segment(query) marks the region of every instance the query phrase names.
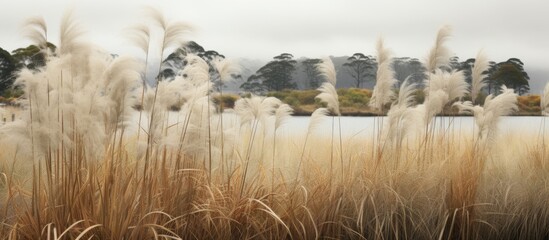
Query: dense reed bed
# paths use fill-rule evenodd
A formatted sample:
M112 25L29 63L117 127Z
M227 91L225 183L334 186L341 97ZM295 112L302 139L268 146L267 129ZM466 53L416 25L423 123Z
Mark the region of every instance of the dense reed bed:
M497 134L498 118L516 109L516 95L505 87L499 96L489 96L482 107L460 100L468 95L475 96L482 87L482 69L474 69L473 88L467 85L461 73L446 69L448 57L444 43L449 35L449 28L442 28L427 59L426 101L416 106L413 97L414 85L406 83L394 92L390 53L380 40L377 46L379 67L372 106L388 117L378 118L374 134L368 137L342 136L335 73L331 60L325 60L319 67L328 81L321 86L318 98L327 105L315 111L305 134L281 130L293 110L276 98L255 96L238 100L235 105L235 118L220 114L211 100L222 93L213 91L211 75L213 70L222 81L239 69L225 58L206 63L202 58L188 54L185 69L172 81L157 79L152 86L141 80L153 52L160 50L160 59L174 46L178 44L189 29L187 25L170 21L151 9L152 25L143 24L134 28L133 38L146 55L144 64L130 57L115 58L84 41L80 29L68 14L63 20L59 47L55 53L45 51L49 63L38 71L21 71L17 81L25 90L25 117L0 128L0 237L4 239L545 239L549 237L549 212L547 183L549 175L548 150L545 146L545 134ZM453 123L442 123L435 115L452 106L474 114L476 129L457 131ZM26 25L37 46L46 46L47 29L43 20L33 19ZM151 40L152 32L160 32L160 44ZM330 121L330 129L320 129L323 121ZM541 107L545 112L547 99L543 97ZM142 106L143 111L135 112L134 105ZM175 105L180 111L169 111Z

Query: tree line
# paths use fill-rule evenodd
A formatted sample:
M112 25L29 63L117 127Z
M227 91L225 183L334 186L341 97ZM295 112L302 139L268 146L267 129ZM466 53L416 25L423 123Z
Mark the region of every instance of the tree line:
M283 53L275 57L251 76L241 85L241 89L245 91L260 94L271 91L280 91L286 89L297 89L298 81L304 81L298 85L305 86L301 89L315 89L319 87L322 81L320 74L315 65L321 62L321 59L313 58L309 58L298 61L290 53ZM524 69L524 64L519 58L511 58L506 61L500 62L491 61L489 68L485 73L488 85L484 90L485 94L497 93L503 84L514 89L518 94L522 95L528 93L530 89L529 84L530 79L527 73ZM365 83L375 83L377 68L378 63L374 57L360 53L355 53L347 58L346 62L341 65L338 70L342 71L352 79L352 87L357 88L364 88ZM425 68L418 58L403 57L393 58L392 66L394 70L394 76L399 85L407 79L412 83L416 83L418 87L423 87L423 80L427 78ZM471 71L475 63L475 58L470 58L464 61L460 61L459 57L452 57L447 71L463 71L467 81L471 83ZM294 77L298 69L304 72L305 78L298 79Z
M185 59L188 55L193 54L203 59L210 67L210 78L214 85L214 89L218 90L223 87L223 83L220 78L219 74L213 65L213 61L220 61L226 57L214 50L207 50L196 42L190 41L177 48L160 63L160 70L159 74L151 77L143 76L141 80L152 86L156 79L160 81L172 81L176 76L186 74L182 71L188 63ZM0 96L7 98L20 96L21 92L13 85L19 71L24 68L34 71L40 71L40 68L46 65L46 53L38 47L34 45L29 45L28 47L16 49L10 53L0 47ZM56 47L53 43L48 43L50 54L54 54ZM231 74L232 79L238 79L242 77L237 74ZM118 56L115 54L111 54L113 58Z
M271 60L246 79L242 79L242 75L234 75L233 78L245 80L240 87L243 91L260 94L272 91L280 91L286 89L317 89L323 81L316 66L322 60L315 58L308 58L296 60L291 53L282 53ZM17 95L17 90L12 87L19 69L26 68L36 71L46 64L45 54L36 46L30 45L24 48L19 48L11 52L0 48L0 95L7 97ZM524 68L524 64L519 58L511 58L506 61L500 62L490 62L490 68L485 72L488 85L483 91L487 94L496 93L503 84L512 88L521 95L529 93L529 77ZM226 58L225 56L214 50L206 50L196 42L192 41L175 50L161 63L161 71L156 78L167 80L173 79L186 66L185 57L189 54L196 54L210 64L214 60ZM354 53L342 64L336 67L351 79L351 86L355 88L364 88L367 83L371 84L375 82L377 67L376 58L362 53ZM392 66L395 73L394 77L400 85L406 78L421 87L424 79L426 79L425 68L418 58L400 57L393 59ZM462 61L457 57L452 57L450 63L449 70L459 70L464 72L467 82L471 82L471 70L475 63L475 58L470 58ZM210 74L216 89L222 89L223 85L212 66ZM51 52L55 52L56 45L48 43L48 47ZM297 78L296 75L299 70L304 77Z

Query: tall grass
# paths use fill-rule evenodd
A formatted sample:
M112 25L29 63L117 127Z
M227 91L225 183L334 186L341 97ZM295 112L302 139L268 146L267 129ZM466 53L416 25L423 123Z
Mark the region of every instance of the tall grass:
M478 129L476 133L453 135L447 128L436 132L432 119L444 108L474 90L464 83L462 73L444 70L445 57L443 43L449 34L446 27L439 33L427 65L429 70L425 104L416 105L414 99L416 85L405 82L394 97L391 88L379 86L376 92L377 106L391 105L381 131L374 132L374 136L342 137L340 124L339 151L341 164L334 164L334 126L328 134L321 124L327 115L339 116L339 106L333 65L322 65L327 81L320 90L320 97L328 107L315 110L305 133L282 127L292 110L276 98L256 96L239 99L235 104L235 114L222 114L212 106L210 66L198 56L187 55L188 65L171 81L156 80L152 85L143 80L145 66L129 56L115 58L83 40L82 28L67 14L62 23L59 48L48 56L47 65L37 71L21 70L16 81L24 90L23 119L0 126L0 238L5 239L526 239L544 239L548 237L549 208L545 202L549 194L546 185L549 167L545 160L548 148L540 147L526 134L500 136L497 131L498 119L516 108L516 96L511 89L503 88L501 95L487 97L484 106L473 106L473 102L455 103L461 110L472 112ZM152 12L164 35L162 51L173 42L179 42L183 28L170 29L170 23L157 12ZM38 44L46 39L46 28L42 21L30 20L28 26L37 31L31 36ZM148 28L140 28L138 45L147 53L151 45ZM388 56L382 46L377 60L385 64ZM221 76L234 71L220 65L216 68ZM131 106L142 105L143 119ZM384 155L373 157L374 149L384 149Z

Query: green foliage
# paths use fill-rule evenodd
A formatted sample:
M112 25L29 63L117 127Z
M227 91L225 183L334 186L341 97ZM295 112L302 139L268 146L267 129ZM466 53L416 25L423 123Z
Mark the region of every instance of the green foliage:
M11 87L6 89L5 89L2 94L3 97L7 99L12 99L17 98L23 95L23 91L21 88L17 87Z
M267 91L280 91L286 89L294 89L298 86L293 82L292 75L296 68L296 62L291 54L287 53L282 54L274 57L273 60L262 67L253 75L248 78L247 82L243 83L240 87L246 91L261 94Z
M417 105L418 104L422 104L425 100L425 94L423 90L421 89L417 89L414 93Z
M354 86L359 89L362 83L368 81L372 81L375 79L375 75L377 68L377 64L375 59L371 56L367 56L361 53L356 53L347 59L348 62L343 65L348 74L354 79Z
M488 76L487 78L488 84L488 94L494 93L498 93L498 92L502 85L506 85L507 87L512 88L520 95L527 93L530 89L529 84L530 79L527 73L524 69L524 63L519 59L515 58L511 58L506 61L498 63L490 62L490 67L487 72Z
M217 71L212 62L216 60L223 59L226 57L215 50L205 50L204 47L193 41L191 41L186 43L182 46L169 55L162 63L162 69L159 74L158 78L162 80L170 80L176 77L180 72L188 64L185 59L189 54L193 54L198 56L204 60L209 66L209 72L210 78L213 84L213 88L217 91L220 91L224 86ZM239 78L240 76L235 76L232 78Z
M281 100L285 103L293 107L299 107L301 104L299 100L295 97L290 95L291 96L288 96Z
M512 88L520 95L527 93L530 89L529 84L529 77L527 73L524 69L524 63L519 59L515 58L511 58L506 61L497 63L492 61L489 68L485 73L486 75L487 85L486 90L488 94L496 93L497 94L502 85L506 85L507 87ZM472 79L471 75L472 69L475 63L475 58L470 58L465 61L460 62L458 57L452 57L450 60L450 69L463 71L467 82L471 84Z
M10 53L1 48L0 49L0 94L4 94L5 91L11 87L15 79L14 73L16 72L17 68L15 59L10 55Z
M213 97L213 100L216 105L220 106L221 102L223 104L223 108L234 108L234 105L237 99L241 98L237 95L231 94L225 94L223 95L217 95Z
M513 88L520 95L521 95L529 91L529 77L523 68L523 64L520 60L515 58L511 58L505 62L498 63L495 67L495 71L493 73L489 78L493 81L496 81L497 86L505 85L508 87Z
M416 58L403 57L401 58L394 58L392 64L391 64L395 72L394 77L401 83L408 79L409 83L413 83L419 86L423 86L423 80L427 78L425 74L426 69L420 61Z
M47 45L49 49L41 49L34 45L30 45L24 48L19 48L13 51L11 54L0 47L0 94L8 98L13 97L17 97L21 95L21 90L15 89L11 89L16 77L16 73L22 68L26 68L34 71L38 71L42 67L46 65L47 57L46 59L47 54L55 51L56 46L48 42Z
M539 113L541 110L540 105L541 97L538 95L529 95L525 96L521 96L517 97L518 105L521 111L530 112L535 113L533 112Z
M304 69L303 71L306 73L308 79L307 84L308 82L308 88L312 89L316 89L319 88L322 82L321 74L316 65L322 62L322 60L320 59L306 59L301 63Z
M266 96L275 97L292 106L292 107L313 106L314 108L319 107L325 107L325 105L315 98L319 94L319 90L282 90L284 91L269 92ZM367 107L372 94L371 90L363 89L350 88L348 89L339 89L337 90L339 98L340 104L343 107L350 107L363 109Z
M47 53L44 49L41 49L35 45L30 45L24 48L19 48L13 51L12 50L12 55L18 65L18 68L27 68L31 70L37 70L42 67L46 65L46 61L47 61L46 57ZM55 52L56 46L51 43L48 43L48 51Z
M314 98L319 94L319 90L284 90L282 91L271 92L267 93L267 96L271 97L275 97L282 100L284 102L293 106L302 105L317 105L318 101ZM293 104L289 103L293 101Z
M367 107L372 94L371 90L352 88L348 88L350 89L339 89L338 92L340 104L343 107L352 107L363 108Z

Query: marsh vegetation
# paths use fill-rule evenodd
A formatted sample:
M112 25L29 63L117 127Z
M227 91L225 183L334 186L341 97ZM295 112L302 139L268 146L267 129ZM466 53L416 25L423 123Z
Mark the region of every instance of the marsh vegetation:
M487 58L480 52L472 72L472 86L467 83L462 72L449 70L449 52L445 45L451 29L442 27L425 61L425 100L417 104L414 83L404 82L396 91L391 65L391 54L381 39L376 46L378 67L376 85L367 106L388 116L375 118L371 135L359 137L342 135L340 91L335 90L337 79L332 62L327 57L316 65L325 80L314 95L320 107L313 112L304 135L280 130L294 110L277 98L253 95L234 101L234 112L239 117L227 119L221 114L225 101L217 107L213 99L223 99L223 92L215 91L212 71L216 81L226 81L239 67L227 59L215 58L208 61L193 54L186 55L186 66L169 82L157 77L152 85L143 80L154 53L161 59L181 43L190 29L187 24L171 21L155 10L149 10L149 22L133 27L131 37L143 52L145 61L125 56L115 57L86 42L79 26L68 13L62 21L59 47L52 52L48 46L47 24L40 18L29 19L24 29L46 57L46 65L37 69L25 69L18 74L16 82L25 93L21 101L25 112L23 118L0 127L0 237L6 239L545 239L549 237L549 212L547 183L549 175L544 117L538 134L523 133L501 136L497 129L499 118L517 109L517 94L503 85L499 95L490 95L478 106L477 96L483 87ZM454 109L474 115L475 127L462 130L449 118L436 117L445 109ZM540 99L540 111L548 113L548 88ZM436 121L450 121L443 125Z

